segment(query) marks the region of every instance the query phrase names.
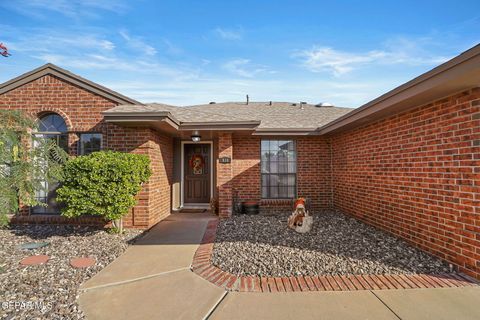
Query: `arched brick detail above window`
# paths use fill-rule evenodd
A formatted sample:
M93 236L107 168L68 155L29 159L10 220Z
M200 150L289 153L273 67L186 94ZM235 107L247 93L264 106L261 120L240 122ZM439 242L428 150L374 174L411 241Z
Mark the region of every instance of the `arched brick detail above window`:
M72 122L71 121L67 114L60 109L58 108L41 107L32 115L36 118L34 119L39 119L44 116L48 114L54 113L57 114L63 118L67 127L67 131L69 132L73 130Z
M68 133L79 132L94 131L101 132L103 125L103 112L114 107L118 104L98 94L97 94L57 77L47 74L40 78L24 84L4 93L0 93L0 109L15 109L23 111L33 119L37 119L48 112L55 113L62 117L65 121Z

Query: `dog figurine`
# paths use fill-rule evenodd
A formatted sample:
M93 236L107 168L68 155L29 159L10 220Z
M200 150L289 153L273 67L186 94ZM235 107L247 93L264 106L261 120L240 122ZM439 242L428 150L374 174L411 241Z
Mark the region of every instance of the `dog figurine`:
M306 209L305 202L305 198L298 198L295 202L294 206L294 210L291 215L288 219L288 227L300 233L305 233L311 230L313 223L313 218Z
M313 216L307 213L303 218L302 220L302 224L301 225L297 225L294 230L299 233L305 233L309 232L312 228L313 224Z

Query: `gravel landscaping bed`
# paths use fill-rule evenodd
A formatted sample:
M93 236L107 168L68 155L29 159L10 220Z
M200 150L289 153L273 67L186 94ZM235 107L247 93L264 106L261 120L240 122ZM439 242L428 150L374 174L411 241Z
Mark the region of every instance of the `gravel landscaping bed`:
M100 228L57 225L21 225L13 226L9 229L0 229L0 304L0 319L83 319L84 315L76 303L77 291L80 284L87 280L124 252L130 242L142 232L138 230L127 230L123 235L109 234ZM96 259L96 264L86 269L75 269L69 265L70 259L75 257L92 257ZM46 264L33 266L23 266L19 263L22 259L32 255L47 255L51 258ZM15 310L5 306L5 302L15 302L36 303L40 306L44 306L44 311L25 306ZM30 242L45 242L50 242L49 246L32 250L19 249L19 245Z
M272 216L254 216L242 215L220 221L212 255L212 263L223 270L238 275L285 276L308 275L384 274L400 274L448 272L449 268L446 263L431 255L413 247L404 241L378 229L338 212L324 212L314 216L314 224L310 233L300 234L286 227L288 214Z

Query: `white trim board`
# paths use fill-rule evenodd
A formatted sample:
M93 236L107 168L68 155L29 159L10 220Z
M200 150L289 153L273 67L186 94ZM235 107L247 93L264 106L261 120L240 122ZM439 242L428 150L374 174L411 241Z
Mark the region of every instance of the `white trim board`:
M214 177L213 173L214 168L213 165L215 161L213 154L213 141L202 141L198 142L188 141L181 141L181 168L180 191L180 205L179 209L184 208L184 159L185 161L184 148L185 144L210 144L210 198L212 198L214 193ZM197 204L191 203L191 205L199 205Z

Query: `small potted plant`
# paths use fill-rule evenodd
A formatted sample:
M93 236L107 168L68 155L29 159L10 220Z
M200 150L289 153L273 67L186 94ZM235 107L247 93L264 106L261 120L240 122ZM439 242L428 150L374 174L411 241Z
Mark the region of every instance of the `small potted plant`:
M254 200L248 200L250 201L246 201L242 202L243 212L246 214L251 214L249 215L255 214L259 214L259 202Z

